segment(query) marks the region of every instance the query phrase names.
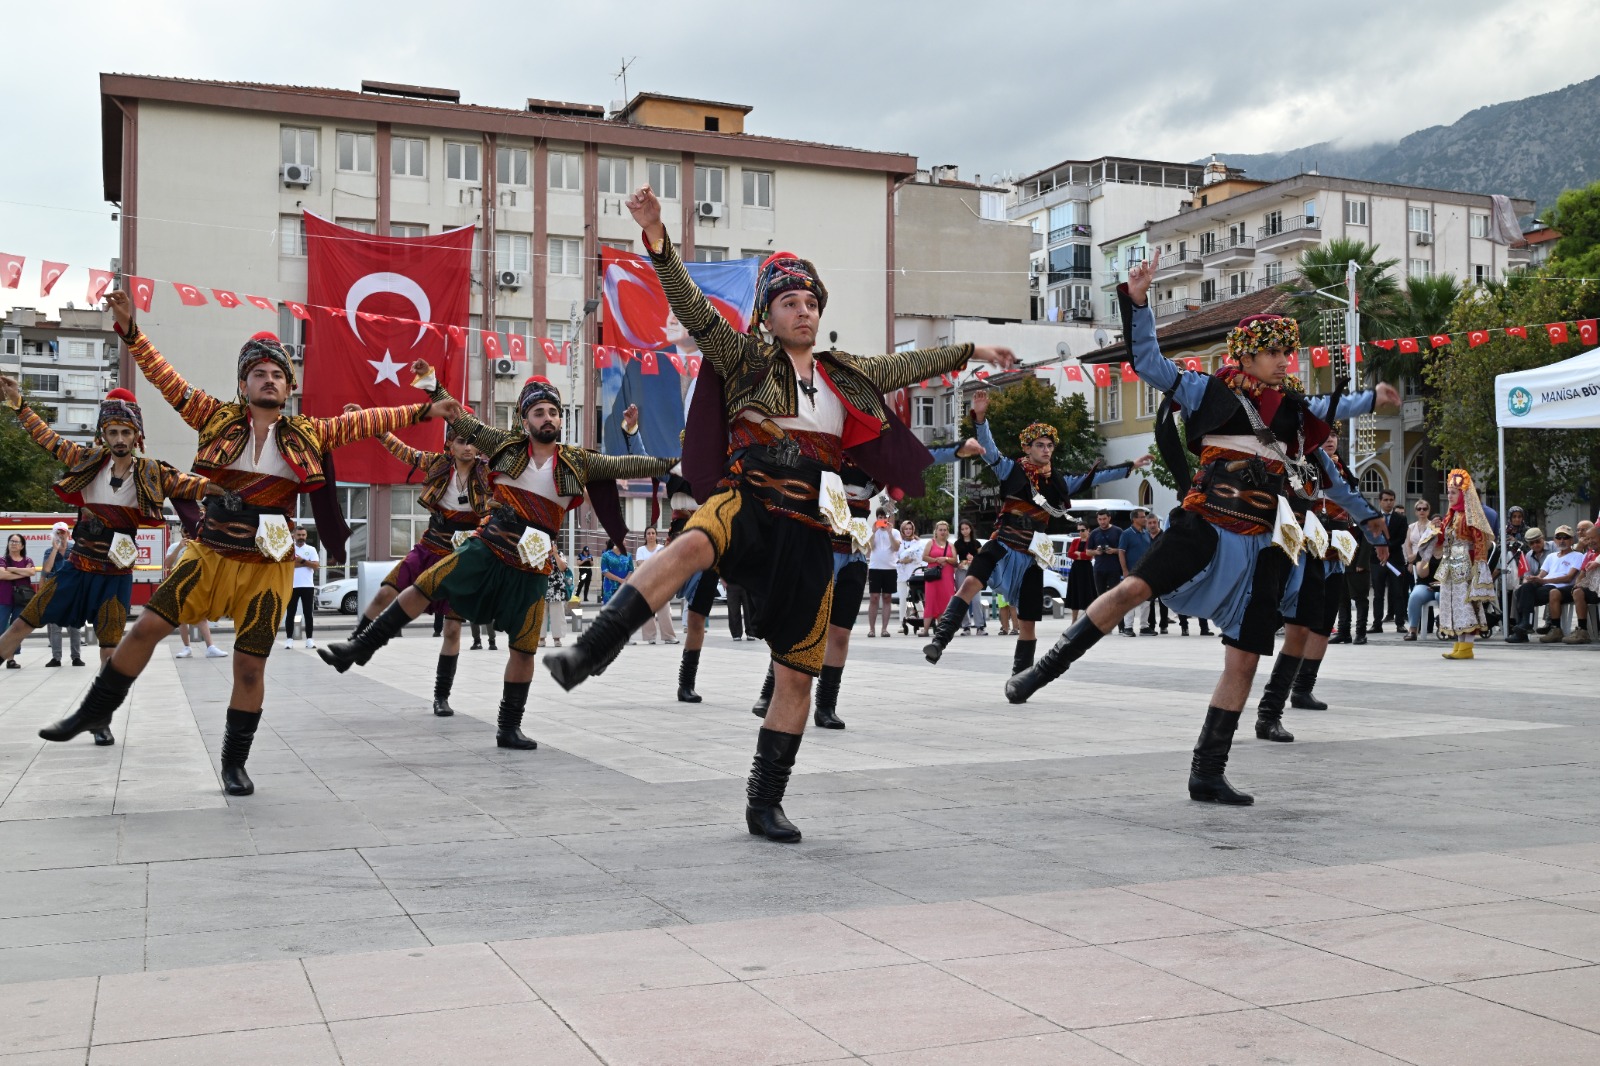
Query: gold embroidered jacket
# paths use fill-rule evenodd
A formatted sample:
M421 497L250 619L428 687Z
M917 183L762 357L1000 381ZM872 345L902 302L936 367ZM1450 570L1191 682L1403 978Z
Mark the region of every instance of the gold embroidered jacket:
M487 464L475 459L472 474L467 483L469 502L468 507L462 508L445 499L454 470L455 461L448 453L427 451L414 448L392 433L386 433L381 440L384 448L402 462L422 472L423 480L418 502L424 509L436 513L469 511L480 516L487 512L492 491Z
M111 450L99 445L80 445L56 434L41 417L24 404L16 412L20 423L34 441L69 468L51 487L63 501L74 506L84 507L83 492L95 479L104 465L112 459ZM135 458L131 475L134 479L141 525L160 526L164 524L163 504L166 499L201 500L204 496L208 480L200 476L184 473L160 460L143 456Z
M749 409L774 418L795 416L799 390L793 365L781 345L735 329L718 313L691 279L668 236L659 249L647 248L674 314L694 338L723 381L726 413L730 421L742 410ZM827 367L829 377L851 407L878 420L880 433L888 429L889 419L881 394L962 369L974 353L972 343L871 356L857 356L834 350L817 350L814 357Z
M252 434L248 408L241 400L223 401L187 383L170 363L162 357L138 327L124 340L141 371L189 426L200 433L194 468L205 471L221 470L238 459ZM312 492L327 482L322 456L330 449L424 421L430 406L429 402L388 408L370 408L329 418L286 414L279 419L274 439L283 459L299 475L301 492Z
M664 477L679 460L646 456L611 456L577 446L558 445L558 462L554 473L557 490L563 496L583 497L590 481ZM471 415L463 414L450 424L456 438L471 444L486 458L490 473L516 478L524 472L530 460L530 437L523 431L508 431L491 428ZM436 399L444 399L442 390L433 394Z

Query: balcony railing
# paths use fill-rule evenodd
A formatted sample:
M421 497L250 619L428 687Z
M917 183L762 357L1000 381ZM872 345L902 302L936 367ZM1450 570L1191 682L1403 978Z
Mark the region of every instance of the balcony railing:
M1254 239L1244 234L1220 236L1208 247L1202 246L1201 253L1205 257L1237 251L1247 251L1253 253L1254 247Z
M1301 215L1269 220L1267 224L1258 228L1258 239L1264 241L1270 238L1282 235L1293 235L1305 230L1320 235L1322 218L1315 216L1309 217Z
M1267 289L1298 281L1301 275L1299 271L1284 271L1276 276L1268 275L1256 281L1256 289Z
M1073 239L1086 239L1092 236L1092 227L1086 223L1071 224L1051 230L1049 236L1049 243L1053 245Z
M1184 298L1154 303L1154 314L1158 318L1199 310L1202 305L1198 299Z
M1070 280L1091 280L1091 269L1087 267L1073 267L1065 270L1050 271L1048 275L1048 284L1052 285Z
M1200 271L1203 267L1200 252L1188 249L1182 256L1163 257L1157 266L1157 278L1164 278L1187 272Z

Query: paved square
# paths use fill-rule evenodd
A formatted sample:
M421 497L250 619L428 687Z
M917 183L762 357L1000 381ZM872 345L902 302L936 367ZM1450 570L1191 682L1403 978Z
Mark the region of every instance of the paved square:
M1109 638L1055 686L1018 708L999 695L1013 646L1002 637L959 638L937 668L923 663L916 639L856 640L839 710L849 729L807 734L786 808L807 835L792 848L750 838L741 817L764 649L713 634L704 653L698 706L674 701L678 647L638 645L576 694L536 677L526 729L541 749L521 754L492 746L504 653L464 652L450 720L428 714L437 643L416 625L364 670L340 676L302 650L273 652L266 714L250 763L256 796L224 797L215 770L232 661L156 657L115 724L117 747L44 744L34 732L81 696L91 670L44 670L37 640L0 687L0 1061L397 1063L442 1061L575 1063L1197 1063L1600 1062L1600 801L1590 787L1600 756L1592 693L1598 659L1589 648L1484 646L1474 663L1443 662L1430 642L1332 648L1317 689L1332 710L1288 713L1294 745L1258 743L1242 728L1228 772L1259 801L1247 810L1190 804L1183 789L1189 754L1221 657L1202 637Z

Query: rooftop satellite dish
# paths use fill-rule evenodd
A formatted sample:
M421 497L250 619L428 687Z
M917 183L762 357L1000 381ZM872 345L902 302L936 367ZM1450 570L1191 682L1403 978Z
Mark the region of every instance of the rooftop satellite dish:
M1104 328L1097 328L1094 332L1093 336L1095 342L1098 347L1105 347L1110 337Z
M1060 342L1056 347L1056 352L1059 357L1066 358L1070 357L1072 353L1069 344L1065 342Z

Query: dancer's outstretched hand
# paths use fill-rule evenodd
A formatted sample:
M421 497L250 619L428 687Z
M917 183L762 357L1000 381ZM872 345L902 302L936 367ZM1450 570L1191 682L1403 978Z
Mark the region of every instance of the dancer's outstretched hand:
M628 209L634 220L653 242L657 239L658 232L664 232L661 217L661 203L648 184L640 187L626 202Z
M1127 284L1129 295L1135 305L1145 305L1148 292L1154 279L1160 256L1159 250L1152 248L1150 258L1146 261L1137 263L1130 267Z

